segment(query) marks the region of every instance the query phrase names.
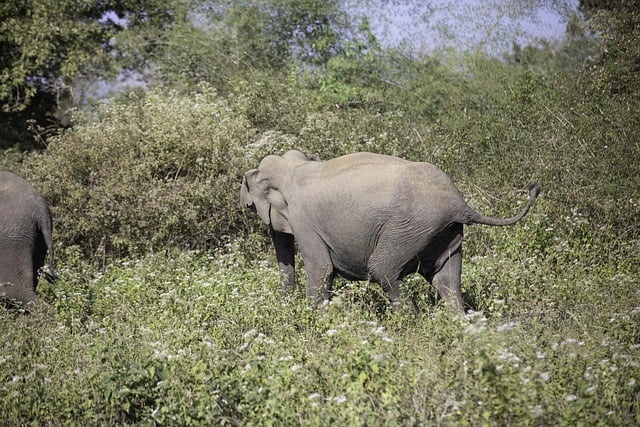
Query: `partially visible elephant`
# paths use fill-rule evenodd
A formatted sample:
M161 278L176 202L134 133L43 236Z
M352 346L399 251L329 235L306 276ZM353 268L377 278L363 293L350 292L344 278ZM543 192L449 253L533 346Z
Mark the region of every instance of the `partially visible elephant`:
M265 157L256 168L246 172L241 187L240 204L257 212L269 226L285 288L292 289L295 285L294 242L298 244L307 274L306 294L318 302L330 298L333 279L338 275L350 280L369 280L381 284L395 305L398 301L402 280L406 275L417 272L434 285L443 299L454 307L462 309L461 277L463 225L473 223L500 226L514 224L526 215L540 191L539 184L530 185L528 203L517 216L506 219L492 218L481 214L468 206L449 177L431 163L412 162L395 157L364 152L351 154L325 161L310 160L301 151L291 150L282 156L270 155Z
M55 265L52 238L52 219L50 211L43 197L27 181L11 172L2 170L0 174L0 295L13 302L28 303L36 303L40 300L35 292L40 270L44 264L47 251L49 251L49 277L52 282L57 276Z

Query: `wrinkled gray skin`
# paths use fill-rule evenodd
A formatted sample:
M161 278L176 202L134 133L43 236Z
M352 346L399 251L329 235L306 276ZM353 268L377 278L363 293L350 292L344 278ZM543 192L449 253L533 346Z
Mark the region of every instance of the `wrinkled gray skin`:
M246 171L241 188L240 205L253 209L270 227L278 261L283 277L285 290L295 287L294 242L298 244L307 272L307 295L319 302L329 298L333 280L337 274L349 280L369 280L381 284L395 305L398 301L402 280L406 275L417 272L434 285L442 298L454 307L462 308L461 285L461 253L464 224L511 225L522 219L531 207L540 190L537 184L530 186L528 203L518 215L506 220L484 216L468 206L449 177L432 164L413 162L394 157L364 152L347 155L327 161L312 161L299 151L292 150L282 156L270 155L262 160L257 169Z
M50 279L55 281L56 273L52 240L52 220L50 212L44 199L29 183L22 178L8 171L0 171L0 292L10 301L24 303L36 303L40 300L35 292L40 268L44 265L46 254L48 249L50 262Z

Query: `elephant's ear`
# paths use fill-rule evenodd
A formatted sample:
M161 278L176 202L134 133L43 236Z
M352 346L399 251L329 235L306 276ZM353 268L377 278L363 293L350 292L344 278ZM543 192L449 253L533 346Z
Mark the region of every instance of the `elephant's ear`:
M257 169L253 169L246 172L241 185L240 202L240 206L246 208L254 208L254 202L251 196L250 192L249 181L255 181L255 176L258 172Z
M240 202L242 206L254 209L258 214L267 224L271 225L274 230L292 234L288 221L288 205L282 193L272 186L268 179L260 179L258 169L253 169L246 173L242 184Z
M269 205L261 187L264 187L258 177L259 173L258 169L253 169L246 172L243 181L241 188L240 202L241 206L249 208L256 211L261 218L267 223L270 223L269 216Z
M270 188L267 197L270 207L269 213L270 223L273 229L277 231L286 233L293 234L288 221L288 203L281 192L274 188Z

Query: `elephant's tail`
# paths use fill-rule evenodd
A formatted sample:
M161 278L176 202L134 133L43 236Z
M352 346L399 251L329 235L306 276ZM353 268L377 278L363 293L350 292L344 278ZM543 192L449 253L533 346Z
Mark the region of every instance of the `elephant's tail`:
M52 236L53 224L51 213L48 207L45 207L46 212L41 217L42 221L39 226L46 245L49 258L49 272L43 274L46 280L53 284L58 278L58 273L55 264L55 256Z
M528 212L541 190L542 189L538 182L529 186L529 197L526 205L518 215L508 218L495 218L486 216L470 208L469 209L468 215L466 223L471 225L472 223L496 226L502 226L511 225L522 219Z

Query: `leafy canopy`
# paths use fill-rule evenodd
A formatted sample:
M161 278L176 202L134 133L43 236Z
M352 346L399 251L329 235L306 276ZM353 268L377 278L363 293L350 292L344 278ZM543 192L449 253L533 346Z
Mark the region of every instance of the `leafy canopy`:
M121 67L132 67L153 48L153 43L147 43L136 46L130 43L120 45L117 38L120 33L136 31L151 41L153 33L151 29L163 30L185 16L179 12L184 8L180 0L171 1L157 0L127 1L118 0L96 1L72 0L6 0L0 6L0 99L4 111L18 111L26 108L38 91L54 92L59 95L71 90L74 82L80 78L112 77Z

